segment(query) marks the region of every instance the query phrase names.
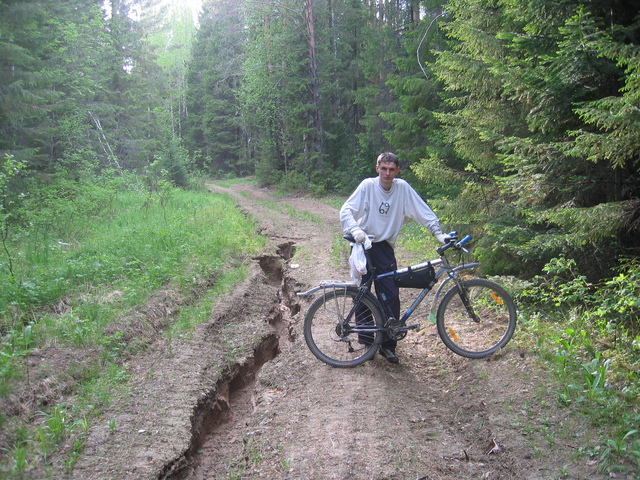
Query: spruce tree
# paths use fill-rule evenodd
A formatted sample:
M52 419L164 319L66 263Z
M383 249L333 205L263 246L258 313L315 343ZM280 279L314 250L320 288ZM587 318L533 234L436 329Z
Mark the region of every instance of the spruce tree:
M248 151L248 143L252 142L247 138L240 113L240 106L237 99L241 82L241 77L246 38L243 18L242 3L232 0L227 2L211 2L205 3L199 19L199 28L195 37L192 53L192 59L188 72L187 106L188 112L185 133L186 143L192 153L197 154L200 167L214 173L239 174L243 175L253 173L252 158Z

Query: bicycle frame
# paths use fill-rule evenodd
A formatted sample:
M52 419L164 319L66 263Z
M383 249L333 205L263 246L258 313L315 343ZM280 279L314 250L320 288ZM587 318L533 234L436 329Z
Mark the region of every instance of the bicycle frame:
M477 262L451 267L442 249L440 258L381 274L373 272L369 280L365 283L360 285L358 281L342 281L328 280L320 282L319 286L313 288L305 292L296 293L300 296L307 296L320 290L333 289L342 289L350 287L357 287L359 291L356 303L367 293L375 280L391 277L395 274L426 267L430 263L433 267L438 267L435 274L436 282L446 275L444 281L439 284L432 301L429 316L429 321L434 322L438 301L447 284L452 280L459 282L457 272L476 267L480 264ZM405 323L425 298L433 289L433 287L425 287L404 313L400 320L401 330L419 328L419 325L404 327ZM384 316L387 320L389 316L380 300L375 298ZM345 318L345 325L349 323L355 311L355 305ZM349 330L356 332L360 330L357 326L352 325ZM378 329L373 329L369 326L362 329L370 332ZM460 244L465 243L461 240Z
M449 282L457 279L457 272L467 269L478 267L478 262L460 265L452 268L445 256L440 257L442 258L407 267L391 272L378 275L375 279L386 278L392 276L396 273L404 273L410 269L417 269L427 266L430 262L433 267L438 267L435 274L436 282L446 274L447 278L439 284L434 296L430 310L429 317L430 321L436 310L440 296ZM422 290L417 297L407 309L400 319L400 324L405 324L408 319L422 302L427 295L434 289L427 287Z
M346 368L357 366L373 358L379 350L379 345L387 341L402 341L410 330L420 331L425 325L422 310L417 325L407 324L410 318L431 291L431 303L427 321L434 323L439 337L447 348L456 354L468 358L483 358L496 352L509 342L515 330L517 319L517 308L508 292L496 282L461 273L476 266L480 263L463 263L456 257L451 264L445 251L452 248L458 251L468 252L464 245L472 239L469 235L458 242L457 232L451 232L445 244L436 249L440 258L380 274L372 267L364 282L327 280L308 291L297 294L303 296L316 292L321 293L310 305L304 320L303 330L305 340L312 353L320 360L333 367ZM386 283L394 282L397 287L416 289L408 303L412 304L402 313L391 311L389 299L381 292L374 292L371 286L381 278ZM353 244L353 238L344 238Z

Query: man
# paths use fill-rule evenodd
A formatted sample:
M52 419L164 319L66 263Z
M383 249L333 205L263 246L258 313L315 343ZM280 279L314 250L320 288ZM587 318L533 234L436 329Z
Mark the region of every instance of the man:
M372 246L368 253L371 267L375 267L378 274L392 271L397 269L394 247L405 216L412 218L429 230L443 244L447 237L442 232L438 218L428 205L406 181L396 177L400 172L399 160L395 154L387 152L378 155L376 169L378 177L368 178L362 181L340 210L340 219L344 233L352 235L356 242L363 243L367 237L371 238ZM381 301L385 297L391 313L396 319L400 318L399 288L395 284L392 277L374 281L376 294ZM395 352L397 341L386 338L378 351L392 364L400 361ZM366 281L370 275L370 269L362 281Z

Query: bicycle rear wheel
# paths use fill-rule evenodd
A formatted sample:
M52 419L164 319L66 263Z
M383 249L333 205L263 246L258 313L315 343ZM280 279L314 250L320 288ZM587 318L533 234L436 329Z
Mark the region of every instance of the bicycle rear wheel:
M305 318L304 327L304 336L307 344L311 351L318 359L334 367L353 367L363 363L370 359L375 355L382 337L381 329L383 323L382 314L375 299L369 292L364 296L358 305L349 322L345 324L345 318L353 311L355 304L355 298L359 292L358 288L350 287L330 289L325 294L314 301L310 307Z
M517 316L516 308L512 298L501 286L491 281L483 279L471 279L461 283L462 293L456 285L445 294L438 308L437 315L437 325L438 333L444 344L456 354L469 358L483 358L504 347L512 337L516 326Z

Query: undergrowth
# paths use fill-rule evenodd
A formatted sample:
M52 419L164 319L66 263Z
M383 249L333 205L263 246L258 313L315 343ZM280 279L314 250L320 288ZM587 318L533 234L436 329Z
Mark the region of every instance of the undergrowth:
M522 308L521 314L520 335L529 341L539 353L543 361L550 365L560 380L561 388L555 392L559 404L584 416L591 424L600 428L601 436L598 445L581 447L581 452L597 460L601 470L614 474L618 471L640 471L640 332L638 322L638 313L640 305L640 265L635 261L623 261L616 276L595 286L578 272L573 259L557 258L547 264L543 271L544 275L537 276L529 287L519 291L516 297Z

